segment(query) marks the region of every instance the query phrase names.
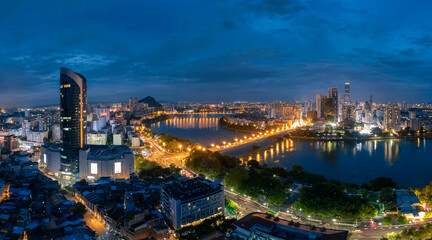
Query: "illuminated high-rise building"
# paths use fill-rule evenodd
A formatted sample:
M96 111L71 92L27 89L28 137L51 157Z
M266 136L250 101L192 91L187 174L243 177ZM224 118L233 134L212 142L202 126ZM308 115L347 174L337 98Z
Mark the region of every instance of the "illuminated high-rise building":
M68 179L75 179L78 173L79 155L79 149L83 148L86 143L86 119L87 97L87 83L85 78L80 74L63 67L60 70L60 124L62 140L62 146L60 150L61 162L60 170L64 177Z
M385 109L384 116L384 126L386 130L396 130L396 131L400 130L401 124L401 111L398 105L399 104L392 103L388 103Z
M333 99L333 103L334 109L333 113L334 115L334 121L337 122L338 118L338 89L336 88L328 88L328 98Z
M317 117L319 118L323 118L324 116L324 104L326 97L322 95L318 94L316 96L316 107Z
M350 83L346 82L345 85L345 90L344 99L344 103L346 104L350 102Z

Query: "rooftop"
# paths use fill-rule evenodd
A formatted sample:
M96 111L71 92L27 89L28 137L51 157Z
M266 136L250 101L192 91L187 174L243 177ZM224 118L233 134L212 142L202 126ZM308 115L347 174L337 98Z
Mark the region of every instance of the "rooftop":
M322 228L309 225L305 225L282 219L280 219L269 214L261 213L251 213L234 223L235 226L239 227L248 231L252 232L256 230L264 232L273 236L276 236L283 239L319 239L346 240L348 235L347 231L338 230Z
M133 154L133 152L128 146L124 145L87 145L87 149L89 149L89 151L87 157L88 160L108 160L119 159L124 158L124 155L129 154Z
M219 181L212 182L208 180L203 179L200 177L190 179L179 175L173 176L174 181L170 181L163 185L162 189L172 197L178 200L186 201L187 200L193 199L200 196L214 193L219 191L223 191L223 188Z

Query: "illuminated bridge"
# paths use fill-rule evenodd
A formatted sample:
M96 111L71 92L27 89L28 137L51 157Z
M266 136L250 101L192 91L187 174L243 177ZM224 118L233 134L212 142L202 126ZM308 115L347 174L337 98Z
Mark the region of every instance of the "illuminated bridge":
M294 128L287 128L283 127L275 130L267 131L264 133L255 133L250 136L249 137L245 136L242 138L238 138L234 139L234 142L228 142L224 141L222 145L218 145L212 144L210 148L207 150L213 151L226 152L224 151L230 150L241 147L248 144L255 144L266 139L266 138L283 135L293 129Z

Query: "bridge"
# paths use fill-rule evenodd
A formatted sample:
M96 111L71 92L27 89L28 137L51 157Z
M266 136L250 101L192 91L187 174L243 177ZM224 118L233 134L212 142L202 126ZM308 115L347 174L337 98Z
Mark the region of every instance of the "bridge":
M224 141L222 145L219 145L211 144L211 148L207 150L214 151L225 152L225 151L234 149L249 144L255 144L267 138L275 136L279 136L287 133L294 128L285 127L281 127L283 128L272 129L274 130L263 132L258 133L254 133L250 136L248 137L246 136L242 138L244 139L237 139L239 138L234 139L234 142L228 142Z

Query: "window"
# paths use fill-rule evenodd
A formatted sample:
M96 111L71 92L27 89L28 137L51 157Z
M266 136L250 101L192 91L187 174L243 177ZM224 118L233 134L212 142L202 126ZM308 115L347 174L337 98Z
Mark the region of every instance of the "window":
M91 163L90 167L91 169L91 174L97 174L97 163Z
M45 153L44 155L43 161L46 165L47 161L47 157Z
M115 162L114 165L114 172L115 174L120 173L121 173L121 162Z

